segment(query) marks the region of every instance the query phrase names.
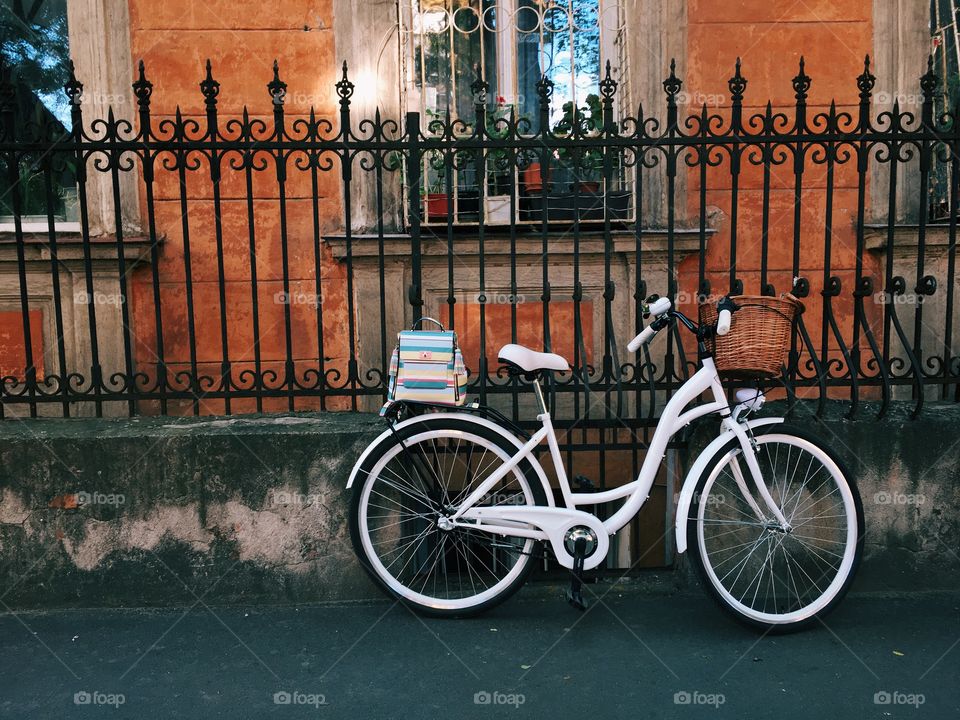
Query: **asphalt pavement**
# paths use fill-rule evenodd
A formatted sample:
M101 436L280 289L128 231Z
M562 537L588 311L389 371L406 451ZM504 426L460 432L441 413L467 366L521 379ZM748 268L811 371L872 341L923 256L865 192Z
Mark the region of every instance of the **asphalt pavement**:
M580 614L559 600L559 587L534 582L506 604L479 618L467 620L424 620L390 601L291 607L207 607L202 600L189 609L80 609L0 614L0 718L52 718L520 718L960 718L960 594L879 595L853 593L825 623L801 634L763 637L730 621L708 598L690 593L648 593L644 586L603 583L590 586L591 608Z

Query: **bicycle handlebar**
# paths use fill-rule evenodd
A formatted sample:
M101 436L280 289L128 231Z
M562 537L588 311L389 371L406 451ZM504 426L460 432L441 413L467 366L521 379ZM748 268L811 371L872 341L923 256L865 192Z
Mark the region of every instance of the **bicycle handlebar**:
M716 330L717 336L724 336L729 332L731 324L732 316L730 309L722 309L719 314Z
M647 344L666 323L667 318L671 313L672 305L671 298L651 296L643 306L644 316L653 316L651 323L640 332L627 346L628 352L635 352L643 345Z
M657 317L666 313L672 309L672 303L670 299L666 297L662 297L651 303L647 308L647 312L652 316Z
M658 331L653 325L649 325L628 344L627 348L629 352L635 352L642 346L648 343L655 336Z
M674 318L678 319L702 341L712 327L717 336L726 335L730 330L733 312L739 308L727 296L720 301L718 319L716 325L709 328L697 325L681 313L672 309L672 301L668 298L658 298L653 295L643 307L645 317L650 315L654 318L627 346L628 352L636 352L644 345L650 342L658 332L669 324L670 320Z

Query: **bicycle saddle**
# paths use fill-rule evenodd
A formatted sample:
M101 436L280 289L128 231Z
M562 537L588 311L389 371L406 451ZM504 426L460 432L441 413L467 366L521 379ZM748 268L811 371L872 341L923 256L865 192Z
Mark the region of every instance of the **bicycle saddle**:
M516 366L526 372L533 372L539 370L549 370L564 371L569 370L569 364L562 356L551 353L538 352L517 344L507 344L500 349L498 356L499 360Z

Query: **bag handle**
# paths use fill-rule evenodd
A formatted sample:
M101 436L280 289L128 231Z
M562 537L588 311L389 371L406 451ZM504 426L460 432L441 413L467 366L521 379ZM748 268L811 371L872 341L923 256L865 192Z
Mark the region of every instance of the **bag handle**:
M424 316L414 322L411 327L411 330L416 330L417 325L425 321L429 321L434 323L439 326L441 331L445 332L444 326L438 320L428 317Z

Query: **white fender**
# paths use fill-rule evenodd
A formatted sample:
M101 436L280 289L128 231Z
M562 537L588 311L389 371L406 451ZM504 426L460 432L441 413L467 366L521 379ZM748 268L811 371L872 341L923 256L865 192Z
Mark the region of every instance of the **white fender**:
M675 528L676 532L676 550L678 554L687 551L687 517L691 506L697 483L708 464L724 445L736 437L732 431L726 430L717 437L701 452L687 474L682 486L676 508ZM762 418L745 422L750 429L784 422L784 418Z
M523 447L523 443L508 431L499 425L487 419L468 413L435 412L416 416L403 421L394 426L394 430L399 430L413 424L427 420L438 418L449 420L454 419L468 422L482 426L493 431L505 439L518 450ZM346 487L351 488L362 464L370 453L384 440L392 436L392 431L388 429L382 433L365 449L356 462L349 477ZM527 458L540 479L547 501L547 505L551 507L555 506L552 490L548 479L542 467L532 454Z

